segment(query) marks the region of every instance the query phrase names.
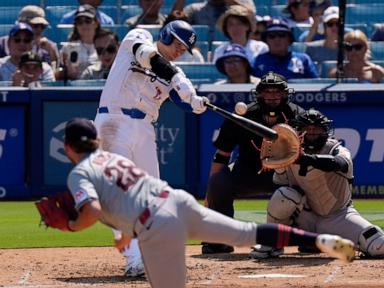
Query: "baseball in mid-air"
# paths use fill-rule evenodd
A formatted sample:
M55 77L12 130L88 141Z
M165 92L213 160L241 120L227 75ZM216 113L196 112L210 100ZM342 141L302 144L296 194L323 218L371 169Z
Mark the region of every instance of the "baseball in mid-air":
M245 115L247 111L247 105L243 102L237 102L235 106L235 112L239 115Z

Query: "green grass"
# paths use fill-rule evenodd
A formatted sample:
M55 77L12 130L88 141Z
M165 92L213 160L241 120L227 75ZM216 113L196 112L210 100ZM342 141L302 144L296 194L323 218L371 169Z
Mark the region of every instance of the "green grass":
M113 245L111 229L101 224L94 225L92 228L77 233L63 232L53 229L45 229L44 226L39 227L39 216L33 202L0 202L0 248L22 248L45 247L64 247L105 246L109 246ZM249 221L255 221L262 224L265 220L265 213L267 205L267 200L239 200L235 202L236 218ZM361 214L373 223L384 228L384 200L354 200L355 206ZM192 244L200 242L193 241Z

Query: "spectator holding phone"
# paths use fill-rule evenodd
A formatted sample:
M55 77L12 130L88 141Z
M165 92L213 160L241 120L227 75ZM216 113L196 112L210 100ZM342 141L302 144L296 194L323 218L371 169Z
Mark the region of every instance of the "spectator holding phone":
M79 7L75 15L75 20L73 30L69 37L69 41L62 47L61 54L62 57L61 62L62 68L56 74L56 78L62 80L72 80L79 79L83 71L89 66L98 62L99 60L94 44L94 38L100 29L100 24L96 16L96 10L93 6L86 4L79 6Z
M95 35L94 40L94 44L100 61L99 62L89 66L85 69L80 78L83 79L107 79L108 75L116 56L119 46L119 41L118 37L115 33L110 30L106 29L100 29L100 31Z

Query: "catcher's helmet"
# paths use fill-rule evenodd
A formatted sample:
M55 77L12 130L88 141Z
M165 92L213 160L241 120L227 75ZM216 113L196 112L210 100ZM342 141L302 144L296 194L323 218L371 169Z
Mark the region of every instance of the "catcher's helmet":
M251 92L256 99L260 106L263 112L266 113L277 112L281 110L282 106L287 104L289 99L289 95L295 91L291 88L288 88L287 82L284 76L271 71L264 75L263 75L261 79L256 88L251 90ZM276 107L271 107L265 103L265 100L260 96L261 92L268 88L277 88L285 93L281 100L280 104Z
M331 125L333 121L329 119L323 114L319 111L314 109L315 108L310 108L310 109L299 114L295 118L292 122L292 124L299 132L303 130L306 126L312 125L323 128L324 132L317 135L317 137L309 139L304 136L304 148L313 150L317 150L324 146L327 140L333 133L332 125Z
M174 37L180 41L183 45L187 47L188 51L192 54L192 50L193 46L196 42L197 37L195 31L190 24L182 20L176 20L170 22L163 27L160 32L159 37L160 42L166 45L170 45L173 41Z

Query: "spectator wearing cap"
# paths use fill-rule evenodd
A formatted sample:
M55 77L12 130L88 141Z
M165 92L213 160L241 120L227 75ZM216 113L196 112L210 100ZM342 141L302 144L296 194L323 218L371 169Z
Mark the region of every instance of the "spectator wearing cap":
M86 68L91 65L96 64L99 60L94 44L94 38L100 30L100 24L97 19L96 14L96 10L93 6L86 4L79 6L75 15L74 27L69 37L69 41L62 47L61 54L62 55L61 64L62 68L56 74L56 78L64 81L68 79L73 80L78 79Z
M33 87L42 87L41 83L43 71L43 61L41 57L37 53L33 52L24 52L21 57L18 68L13 75L12 80L12 86ZM54 79L49 79L52 80Z
M314 20L313 19L310 15L310 8L311 0L288 0L287 5L284 9L285 14L286 13L290 15L285 19L290 27L294 27L298 24L313 24Z
M331 1L329 0L318 0L316 1L312 1L310 7L310 14L313 19L313 23L310 28L310 29L305 31L301 34L297 40L299 42L309 42L324 39L325 37L324 35L323 14L326 9L332 5Z
M96 10L96 17L101 25L111 25L109 26L115 25L114 20L109 16L105 13L97 9L100 4L101 6L102 0L80 0L78 1L80 6L85 4L93 6ZM73 24L74 22L77 10L73 10L63 15L62 19L60 20L60 24Z
M17 70L19 66L22 54L26 52L31 52L32 50L33 33L32 29L27 23L19 22L13 26L9 33L8 39L8 43L10 54L0 59L0 77L2 81L12 81L13 76ZM43 62L43 72L41 76L41 80L47 81L51 81L55 80L54 74L51 66L45 62Z
M80 79L90 80L91 79L107 79L111 68L116 56L119 46L119 40L117 35L113 31L106 29L100 29L100 31L95 35L94 40L94 45L98 56L100 61L99 62L89 66L85 69L81 75Z
M58 65L59 54L57 44L49 39L43 35L44 30L49 24L45 17L44 9L38 6L32 5L28 5L23 7L19 13L18 22L22 22L26 23L30 25L34 34L33 48L32 50L39 54L44 62L51 64L54 69L57 63Z
M49 24L45 17L45 12L41 7L33 5L27 5L22 8L19 13L18 17L17 22L21 22L26 23L30 25L34 34L33 46L32 50L38 53L42 58L46 62L54 67L58 61L59 54L57 44L43 36L43 31ZM8 36L3 36L0 40L0 58L10 54L9 53L8 40Z
M227 79L216 82L215 84L225 84L246 83L250 83L257 84L261 79L251 76L251 68L246 52L242 46L237 44L229 44L223 52L222 50L222 54L217 56L215 63L217 70L223 74L226 75Z
M244 7L239 5L233 5L218 19L217 26L229 40L229 42L224 43L215 49L213 57L213 61L215 62L218 55L222 55L227 46L231 44L238 44L244 47L248 58L252 61L256 56L264 53L268 51L268 46L264 42L251 39L250 37L255 29L256 23L254 14Z
M269 48L269 52L257 56L252 66L253 70L252 74L257 77L260 77L270 71L283 75L286 79L301 78L318 78L319 76L316 66L307 54L293 51L289 51L290 44L293 42L293 33L285 20L281 19L273 19L271 23L267 27L266 31L263 35Z
M129 26L133 28L137 25L163 25L166 18L166 16L160 12L161 7L163 6L164 2L163 0L139 0L139 5L142 10L142 12L138 15L133 16L129 18L125 21L125 25Z
M325 38L324 39L311 42L307 42L306 53L310 56L312 60L319 63L323 61L333 60L337 60L338 46L339 17L339 8L336 6L331 6L325 10L323 16L324 34Z
M265 31L268 23L273 20L272 19L271 16L267 15L263 16L257 15L255 15L256 25L255 29L252 34L250 38L259 41L263 41L262 35Z

